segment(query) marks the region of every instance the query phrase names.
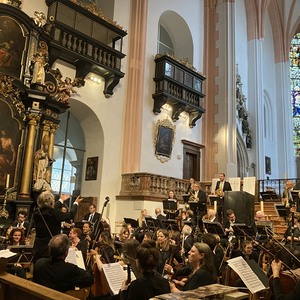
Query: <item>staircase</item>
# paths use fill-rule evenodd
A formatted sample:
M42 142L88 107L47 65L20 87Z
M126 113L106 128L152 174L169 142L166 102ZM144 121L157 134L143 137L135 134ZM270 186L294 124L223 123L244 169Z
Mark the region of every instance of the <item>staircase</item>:
M264 202L264 212L266 216L267 220L268 220L272 221L273 225L273 232L277 235L278 235L277 239L282 239L287 227L286 223L283 217L280 217L277 211L275 206L276 204L280 204L280 202L276 201L277 202L270 201L266 201L268 202ZM255 202L255 212L262 209L259 202Z

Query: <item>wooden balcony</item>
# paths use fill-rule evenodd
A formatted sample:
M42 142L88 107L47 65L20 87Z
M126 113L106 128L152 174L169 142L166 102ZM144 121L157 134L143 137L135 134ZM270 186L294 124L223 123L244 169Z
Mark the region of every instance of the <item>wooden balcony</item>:
M173 121L178 120L181 113L185 111L189 114L189 127L195 127L197 119L200 119L205 110L202 106L202 99L205 96L202 92L202 84L205 79L203 75L196 71L194 67L190 65L187 61L179 61L168 55L162 55L158 54L155 59L156 66L155 73L155 93L153 94L154 104L153 113L159 114L163 105L168 104L172 107L172 117Z
M122 28L106 18L92 5L78 5L75 1L63 0L46 0L47 5L49 6L48 17L54 19L52 28L50 32L49 62L50 66L58 59L62 59L76 67L76 78L84 79L88 73L92 72L104 78L105 84L104 93L106 97L110 97L113 93L114 89L124 75L121 69L121 60L126 56L122 52L123 37L128 34Z

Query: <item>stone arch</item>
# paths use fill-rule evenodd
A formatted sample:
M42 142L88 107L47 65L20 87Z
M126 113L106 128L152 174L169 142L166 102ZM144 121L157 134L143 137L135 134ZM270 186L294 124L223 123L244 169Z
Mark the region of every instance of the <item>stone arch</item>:
M99 191L95 191L94 194L100 194L103 165L104 156L103 158L104 148L104 133L102 125L99 119L93 110L89 106L82 102L76 99L71 98L69 102L70 102L70 112L75 116L79 123L82 129L85 141L85 151L83 166L83 171L82 175L84 179L84 177L86 166L86 161L87 157L92 156L98 156L98 173L97 180L90 184L96 185L92 189L96 189ZM92 145L92 149L91 150L90 145ZM83 192L84 194L84 187Z
M160 17L158 25L162 25L166 30L169 34L172 40L174 46L175 52L175 56L178 58L188 58L190 63L193 63L193 41L192 37L191 32L185 20L179 15L175 12L170 10L164 12Z

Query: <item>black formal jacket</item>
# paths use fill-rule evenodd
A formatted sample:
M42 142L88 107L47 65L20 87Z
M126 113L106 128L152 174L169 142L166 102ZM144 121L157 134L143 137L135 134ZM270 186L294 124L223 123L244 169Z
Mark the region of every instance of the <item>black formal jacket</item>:
M61 228L61 222L66 220L73 219L77 211L78 206L77 204L73 204L70 212L61 212L60 209L62 205L61 201L56 201L54 208L50 207L45 207L35 211L33 216L34 224L36 231L36 235L33 252L34 256L34 260L43 257L49 257L48 244L51 238L56 235L60 234Z
M95 212L92 220L90 221L95 224L99 220L100 216L100 213L96 212ZM90 213L89 213L84 216L84 220L88 221L90 216Z
M63 292L70 290L74 290L75 286L81 288L91 286L93 283L94 279L91 273L80 268L74 264L68 263L61 259L53 260L50 258L40 258L34 265L33 278L34 282L58 291Z
M23 225L25 229L25 235L27 235L27 231L29 227L29 222L28 221L24 221L24 224ZM15 220L12 224L11 226L14 227L18 227L18 222L19 224L18 220Z
M202 212L208 213L207 212L207 208L206 204L207 200L207 197L205 192L201 190L198 191L198 197L199 201L195 206L194 204L190 205L190 207L193 211L195 216L197 215L197 211ZM191 193L194 194L196 193Z
M232 191L232 189L230 183L226 181L224 181L223 189L224 193L226 191ZM216 190L219 189L220 185L220 181L217 181L216 188Z
M153 297L166 293L170 293L170 287L168 281L159 274L153 271L143 273L142 277L133 281L129 286L127 290L120 293L120 300L147 300Z

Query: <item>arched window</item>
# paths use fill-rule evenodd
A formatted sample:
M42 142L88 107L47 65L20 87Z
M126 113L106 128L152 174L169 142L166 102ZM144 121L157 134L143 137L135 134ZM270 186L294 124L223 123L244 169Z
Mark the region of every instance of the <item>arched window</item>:
M76 118L69 112L61 115L61 121L60 126L55 135L54 154L54 161L52 168L51 186L54 192L58 194L63 193L68 193L72 195L75 190L75 195L80 190L81 186L82 166L85 149L84 140L84 136L80 125Z
M290 47L290 68L291 90L291 94L293 113L293 128L294 150L295 156L300 156L300 33L297 33L293 38Z
M158 53L163 54L166 52L169 54L173 55L177 58L181 58L188 59L191 64L193 64L194 56L193 58L194 48L193 41L191 32L188 25L184 19L180 15L173 11L165 11L160 17L158 25Z
M167 53L171 55L175 56L174 46L172 41L171 37L168 32L164 27L164 26L160 24L159 27L159 31L158 38L159 36L158 43L158 53L162 54Z

